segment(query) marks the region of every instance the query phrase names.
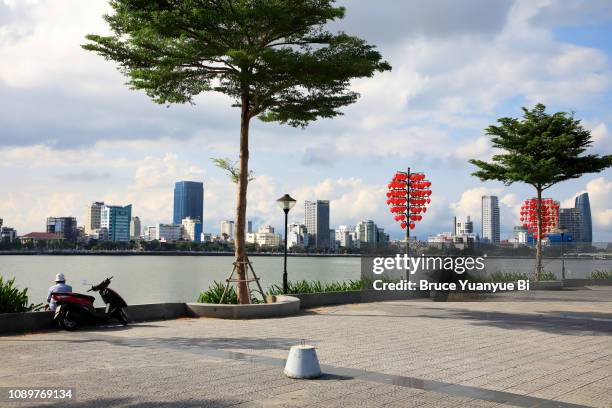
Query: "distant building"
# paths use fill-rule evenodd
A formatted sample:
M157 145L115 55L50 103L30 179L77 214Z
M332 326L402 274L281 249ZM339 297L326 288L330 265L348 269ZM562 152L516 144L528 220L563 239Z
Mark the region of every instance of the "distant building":
M317 200L315 201L305 201L305 224L310 237L309 245L317 248L330 249L330 238L329 234L330 224L330 202L327 200Z
M473 226L473 222L470 218L470 215L466 217L454 217L454 234L458 236L466 234L473 234L474 232Z
M137 240L141 237L142 233L142 229L141 222L140 218L137 216L133 216L132 218L131 216L130 227L130 236L132 240Z
M235 225L234 221L230 220L223 220L221 223L221 235L225 240L229 241L233 241L235 237Z
M154 226L147 226L144 230L144 238L146 241L150 241L157 240L157 225L152 225Z
M202 233L202 224L199 219L195 219L188 217L182 220L183 232L183 240L189 241L200 242Z
M248 243L257 244L261 246L272 247L276 247L280 246L281 242L281 238L280 234L274 233L274 228L270 226L261 226L256 233L246 233L246 242Z
M559 227L563 227L567 229L567 233L572 235L574 241L580 242L584 242L584 233L583 212L578 208L561 208L559 211Z
M104 202L93 202L86 207L85 215L85 234L92 234L92 232L101 228L101 212Z
M249 220L247 221L247 225L246 232L248 233L252 233L253 231L253 224L251 220Z
M183 239L183 224L157 224L155 230L155 239L162 242L172 243Z
M11 243L15 241L17 236L17 232L14 228L8 227L0 227L0 242L9 243Z
M516 244L527 244L528 242L528 228L521 225L519 226L514 226L513 229L513 234L514 240Z
M444 232L433 236L429 236L427 240L428 244L435 246L441 247L444 246L452 246L454 243L454 238L452 233L450 232Z
M329 231L330 249L332 251L336 251L338 248L339 244L336 240L335 237L335 231L334 229L330 229Z
M38 244L41 243L49 244L51 242L59 242L64 241L64 236L60 233L36 232L32 232L20 237L19 236L20 241L25 244L28 243Z
M78 234L77 233L77 222L75 217L48 217L46 224L46 232L51 233L61 234L66 241L71 242L76 242Z
M365 220L358 223L355 227L355 232L356 238L359 242L361 244L376 245L378 238L378 230L377 226L374 221L370 220Z
M498 244L500 241L500 210L497 196L482 196L482 210L481 217L482 233L482 241L494 244Z
M385 233L384 229L382 228L378 228L377 226L377 246L386 246L389 241L389 235Z
M186 181L180 181L175 184L174 193L174 201L173 224L181 224L182 220L188 217L194 219L198 219L203 223L203 204L204 190L202 182Z
M335 233L335 239L339 244L339 246L346 248L352 248L354 244L353 239L355 232L355 227L353 226L341 225L336 228Z
M201 235L201 242L211 242L213 241L213 237L211 233L206 233L202 232Z
M115 242L130 242L130 228L132 205L123 206L103 205L101 212L101 218L100 227L106 229L108 233L108 240Z
M287 244L289 248L296 247L300 247L304 248L309 246L309 235L306 227L304 224L296 223L295 222L288 225L288 229Z
M592 222L590 204L589 196L586 192L576 197L575 202L575 206L581 213L582 220L581 235L581 242L592 242Z

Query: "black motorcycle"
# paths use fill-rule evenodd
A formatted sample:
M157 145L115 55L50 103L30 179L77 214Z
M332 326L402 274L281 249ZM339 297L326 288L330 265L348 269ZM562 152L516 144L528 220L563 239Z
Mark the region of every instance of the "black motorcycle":
M117 319L124 327L128 323L125 309L128 305L117 292L108 287L113 277L106 279L97 285L93 285L87 292L98 291L106 305L105 311L101 312L97 311L93 305L95 298L88 295L70 292L66 293L53 293L52 296L57 305L53 320L62 328L70 331L75 330L81 323L100 323L107 322L112 319Z

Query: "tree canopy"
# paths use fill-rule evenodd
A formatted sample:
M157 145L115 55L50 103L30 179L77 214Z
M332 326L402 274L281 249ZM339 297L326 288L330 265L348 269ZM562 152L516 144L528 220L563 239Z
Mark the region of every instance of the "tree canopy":
M333 0L111 0L115 14L104 16L114 34L110 36L88 35L90 42L82 47L119 63L121 70L128 76L130 87L143 90L157 103L192 103L196 95L206 91L216 91L234 97L236 107L243 103L242 97L248 93L248 117L258 116L265 121L275 121L301 127L320 117L333 117L340 114L339 108L357 101L358 94L349 89L351 78L370 77L376 72L390 69L375 47L356 37L341 33L333 34L325 30L325 23L344 17L344 7L333 7Z
M491 163L480 160L469 160L480 169L472 174L482 180L497 180L509 185L515 182L523 182L531 185L540 190L544 190L562 181L579 177L586 173L599 172L612 165L612 155L601 156L594 154L584 154L593 142L590 132L581 125L581 121L574 118L573 114L562 112L547 114L544 104L538 104L531 111L523 107L523 119L505 117L498 119L499 126L491 125L486 130L486 134L490 136L494 148L502 150L499 154L494 155Z

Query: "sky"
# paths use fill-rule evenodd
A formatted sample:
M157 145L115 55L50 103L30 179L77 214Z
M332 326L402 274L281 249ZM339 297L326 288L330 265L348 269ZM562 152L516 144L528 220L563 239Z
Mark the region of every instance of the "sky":
M397 169L411 168L426 173L433 184L432 206L414 232L419 239L452 229L453 216L471 216L480 232L480 196L492 193L500 198L502 239L510 237L522 201L535 193L526 185L483 182L472 176L471 158L490 159L493 150L483 130L501 116L521 116L521 107L543 102L550 111L574 112L594 137L593 152L612 154L612 2L603 0L503 0L343 1L337 3L346 7L346 18L329 25L331 30L357 35L376 45L394 70L368 79L354 81L351 86L362 95L357 103L343 109L343 117L318 121L303 129L252 121L250 154L255 180L249 184L247 216L257 225L283 226L283 214L274 201L287 192L299 201L288 219L303 222L303 201L319 199L331 200L331 227L372 219L395 239L403 235L385 205L386 184ZM106 0L0 0L0 217L20 234L44 230L46 216L75 216L82 226L87 203L100 200L117 205L131 204L144 225L171 221L173 185L181 179L205 182L204 231L218 233L221 220L235 217L235 185L210 159L216 157L238 158L239 111L226 96L213 93L197 96L195 105L160 106L150 101L143 92L130 90L115 64L80 48L86 34L109 32L101 16L111 10ZM595 241L612 241L612 169L562 183L549 189L545 195L572 207L574 196L587 190L591 200Z

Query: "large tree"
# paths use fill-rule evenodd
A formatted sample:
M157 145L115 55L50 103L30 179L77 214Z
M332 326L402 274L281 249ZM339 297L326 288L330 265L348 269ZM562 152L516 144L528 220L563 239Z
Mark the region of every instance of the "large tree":
M612 155L601 156L593 154L584 154L592 143L591 135L572 114L561 112L547 114L544 104L538 104L531 110L522 107L524 113L522 119L505 117L498 119L499 126L491 125L486 130L486 134L491 136L492 146L502 152L493 156L491 163L480 160L469 160L480 169L472 174L483 180L497 180L509 185L515 182L527 183L535 188L537 196L537 231L536 260L533 277L538 280L542 272L542 252L541 248L542 228L542 192L560 182L580 177L584 174L599 172L612 166Z
M238 278L244 280L246 267L240 263L246 261L245 238L246 200L249 177L249 123L255 117L270 122L274 121L302 127L319 118L330 118L341 114L339 108L355 102L359 95L350 90L350 80L354 78L371 77L377 72L391 69L374 47L359 38L342 33L329 33L324 26L329 22L344 17L344 8L334 6L334 0L110 0L114 14L104 16L112 31L112 36L87 35L88 42L83 47L119 64L120 70L128 77L131 88L143 90L158 104L192 103L195 96L203 92L214 91L229 95L240 110L240 149L237 188L235 255L239 263ZM240 303L249 303L248 287L244 281L237 284Z

